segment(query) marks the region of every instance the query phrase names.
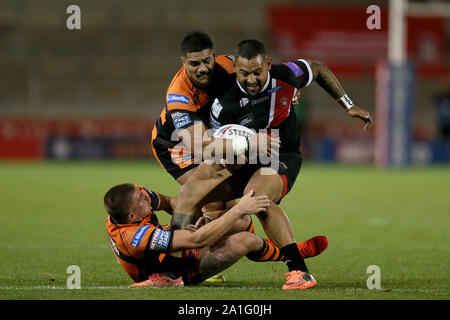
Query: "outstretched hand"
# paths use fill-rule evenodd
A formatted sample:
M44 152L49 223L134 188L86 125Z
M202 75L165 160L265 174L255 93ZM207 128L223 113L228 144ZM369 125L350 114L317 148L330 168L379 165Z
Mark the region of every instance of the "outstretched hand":
M350 116L359 118L365 122L364 130L367 131L369 131L372 127L374 123L369 113L365 110L360 108L355 105L354 105L347 111Z

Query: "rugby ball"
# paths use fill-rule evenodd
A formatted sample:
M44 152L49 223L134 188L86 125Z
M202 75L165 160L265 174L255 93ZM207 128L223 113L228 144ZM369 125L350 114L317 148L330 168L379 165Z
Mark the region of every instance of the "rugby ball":
M212 137L219 138L232 139L236 137L244 137L246 138L250 136L255 134L255 131L251 129L241 125L235 124L229 124L222 126L215 131Z

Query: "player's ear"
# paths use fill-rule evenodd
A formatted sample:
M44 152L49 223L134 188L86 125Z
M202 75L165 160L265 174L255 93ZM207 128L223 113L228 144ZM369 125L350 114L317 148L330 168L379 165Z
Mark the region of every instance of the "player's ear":
M270 70L272 66L272 58L270 57L268 57L267 62L268 66L268 70Z
M183 64L184 66L185 62L184 56L181 56L180 59L182 64Z

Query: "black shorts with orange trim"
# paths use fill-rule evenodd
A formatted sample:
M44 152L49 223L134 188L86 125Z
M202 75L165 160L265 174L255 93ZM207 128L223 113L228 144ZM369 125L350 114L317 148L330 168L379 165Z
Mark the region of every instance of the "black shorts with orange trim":
M200 163L194 161L193 155L186 157L181 156L178 158L173 158L176 153L173 149L163 145L159 144L157 140L152 140L152 149L155 157L162 167L175 179L179 178L181 176L185 173L198 166Z
M277 204L281 201L281 199L287 195L292 188L300 171L302 163L302 157L300 151L296 151L292 152L281 152L279 155L279 160L268 164L247 164L241 167L238 171L234 172L233 178L240 180L234 184L244 187L248 182L254 173L259 169L265 167L272 168L279 174L283 181L283 190L281 198Z

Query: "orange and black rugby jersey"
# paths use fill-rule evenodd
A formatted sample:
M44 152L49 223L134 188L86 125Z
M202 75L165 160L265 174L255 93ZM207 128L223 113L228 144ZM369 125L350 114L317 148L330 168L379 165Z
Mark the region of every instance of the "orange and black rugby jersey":
M187 128L196 121L202 121L208 128L209 118L209 113L212 103L217 96L221 95L223 91L228 85L232 78L234 71L232 56L223 55L215 57L215 64L212 82L208 89L203 90L195 87L186 75L184 66L177 72L167 90L165 100L165 106L155 124L152 134L152 145L157 145L166 149L174 147L179 141L172 141L171 137L174 130Z
M106 222L107 231L112 249L120 264L133 280L137 282L147 279L149 275L167 269L165 262L166 254L170 248L173 236L173 232L169 225L160 225L154 210L158 208L159 204L159 199L157 195L149 190L141 187L142 191L148 193L150 200L151 209L147 215L143 220L137 223L123 224L116 224L112 222L109 215Z

